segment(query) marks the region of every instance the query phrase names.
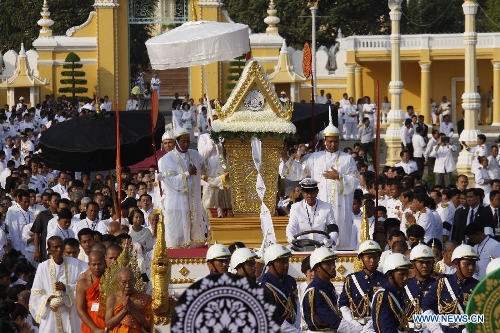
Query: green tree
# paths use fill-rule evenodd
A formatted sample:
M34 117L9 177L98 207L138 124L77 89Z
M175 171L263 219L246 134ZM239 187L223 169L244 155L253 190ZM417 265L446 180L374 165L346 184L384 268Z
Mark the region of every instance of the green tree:
M75 52L70 52L66 57L63 66L64 69L70 69L67 71L62 71L61 74L64 77L71 77L67 79L61 79L60 82L61 84L70 85L69 87L62 87L57 90L61 93L67 94L72 93L72 99L79 98L80 100L81 96L75 95L78 94L87 93L88 89L87 87L78 87L87 84L87 80L82 78L85 76L85 72L80 70L83 66L80 62L80 58Z
M339 26L345 36L355 35L379 34L385 31L388 18L388 9L387 2L359 0L325 0L319 2L316 21L316 31L317 46L324 45L328 47L334 44ZM311 40L312 21L311 13L306 1L275 0L277 15L281 21L278 26L280 35L286 39L287 44L295 48L302 48L304 43ZM254 0L250 1L232 0L225 0L224 4L230 16L234 21L248 24L254 33L264 33L267 26L264 22L269 4L268 0Z
M485 18L485 24L484 24L487 31L496 32L500 31L500 0L486 0L486 9L487 7L486 14L488 15L489 19Z
M0 3L0 25L2 28L2 37L0 40L0 47L2 52L11 49L19 50L22 41L27 49L32 48L32 43L38 36L40 28L37 24L43 4L43 0L1 0ZM85 22L93 8L94 0L80 0L76 1L58 0L50 0L48 3L50 7L51 17L55 24L51 27L54 35L65 35L66 30L73 26L78 25Z
M230 97L229 96L236 85L236 84L241 76L242 73L245 65L245 56L239 56L241 57L237 57L234 61L230 61L230 67L228 70L228 82L226 85L228 92L226 93L226 97Z

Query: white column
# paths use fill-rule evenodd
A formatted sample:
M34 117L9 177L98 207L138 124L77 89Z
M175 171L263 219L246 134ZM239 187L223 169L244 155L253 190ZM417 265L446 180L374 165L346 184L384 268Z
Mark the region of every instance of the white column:
M389 89L391 96L391 109L388 115L389 126L388 126L385 139L387 146L387 156L386 165L393 165L400 160L399 154L401 147L400 133L404 117L404 113L401 107L401 95L403 91L403 83L401 79L400 52L400 47L401 39L400 32L401 6L402 0L388 0L388 4L390 9L391 29L391 34L390 38L391 46L391 80L389 84Z
M492 126L500 126L500 103L495 103L495 101L500 101L500 62L496 61L492 61L493 69L493 95L492 116L489 117L492 121Z
M465 82L465 90L462 96L462 107L465 112L465 116L464 129L460 136L460 142L465 141L471 148L477 144L477 135L480 134L477 123L477 113L481 106L481 98L477 91L477 77L476 54L477 34L475 30L475 16L477 12L478 6L475 0L465 0L462 6L465 17L464 45L465 49L465 74L464 78ZM473 155L464 149L460 153L458 158L457 171L462 174L466 174L469 178L469 183L471 187L475 186L474 179L470 166L471 166Z

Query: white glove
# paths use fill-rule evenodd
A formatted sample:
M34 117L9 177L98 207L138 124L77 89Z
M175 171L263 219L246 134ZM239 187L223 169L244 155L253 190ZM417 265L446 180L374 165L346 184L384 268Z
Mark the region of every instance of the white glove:
M345 333L362 332L363 330L363 326L357 322L353 321L349 321L344 319L342 319L340 324L337 330L338 333Z
M164 176L163 173L156 173L155 177L156 181L160 182L160 181L164 180Z
M426 326L428 330L432 333L443 333L443 331L440 324L438 323L426 323ZM424 313L424 315L431 315L435 313L431 310L426 310Z
M338 232L332 232L329 234L334 246L337 246L338 242L339 234Z
M331 247L334 243L333 239L329 238L331 239L325 237L323 240L323 244L327 247Z
M370 320L364 325L364 331L362 332L367 333L375 333L375 331L373 327L373 324L372 319L368 319Z
M343 318L347 320L351 321L353 320L351 312L348 306L343 306L339 308L342 314L342 318Z

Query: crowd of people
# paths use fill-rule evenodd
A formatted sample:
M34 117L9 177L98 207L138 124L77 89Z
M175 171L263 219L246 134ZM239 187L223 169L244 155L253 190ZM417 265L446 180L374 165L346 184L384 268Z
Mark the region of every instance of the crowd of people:
M469 149L476 156L473 166L477 188L469 188L467 175L453 176L456 169L453 152L459 148L452 140L452 127L445 127L429 132L424 117L414 117L412 106L408 108L408 118L402 126L401 161L393 166L386 166L378 176L374 171L372 102L365 96L366 109L360 124L356 113L355 131L345 139L360 138L351 147L340 150L342 131L331 123L318 135L320 143L314 152L310 143L283 150L279 170L280 190L277 196L277 213L290 216L285 237L290 244L275 244L265 248L260 258L241 243L228 248L220 243L209 247L206 259L210 274L229 272L254 279L260 283L280 314L283 332L322 331L353 332L394 332L423 327L413 321L413 315L421 313L460 314L477 282L485 277L490 257L500 257L500 222L498 212L500 205L500 173L489 165L498 165L498 147L494 144L488 157L483 134L478 136L477 146ZM133 173L127 168L122 169L122 188L118 190L115 177L47 169L39 155L38 138L46 128L93 110L70 103L63 97L47 96L46 102L29 110L22 100L12 108L6 105L0 115L3 131L0 169L0 326L2 332L139 332L152 326L150 267L156 241L159 215L155 208L162 210L165 226L165 242L170 249L205 246L210 229L210 219L227 216L231 208L228 174L223 145L210 138L210 123L206 116L207 102L202 97L197 106L188 96L183 100L177 96L173 103L173 128L168 128L162 138L163 155L156 166ZM142 281L147 287L145 293L135 289L135 277L132 271L123 268L117 278L118 292L108 297L103 314L99 313L100 303L99 281L126 246L132 246L137 255ZM347 276L339 296L330 281L335 275L336 250L357 250L363 269ZM298 286L288 274L289 260L295 249L291 242L306 238L321 245L301 264L307 283ZM430 332L460 332L464 326L429 326ZM120 215L112 198L114 191L123 191ZM424 179L425 165L436 180L432 187ZM353 104L345 93L340 104L344 112ZM368 221L369 240L363 241L363 220ZM303 231L321 231L313 234L295 236ZM197 149L189 148L196 139ZM198 126L198 138L193 134Z

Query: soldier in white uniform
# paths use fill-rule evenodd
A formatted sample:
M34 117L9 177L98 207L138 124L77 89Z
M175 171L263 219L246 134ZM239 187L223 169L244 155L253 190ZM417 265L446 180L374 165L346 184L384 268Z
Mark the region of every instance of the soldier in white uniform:
M293 204L290 209L289 222L286 229L286 238L290 244L294 239L294 235L304 231L315 230L327 232L328 226L336 223L331 204L317 199L318 191L318 183L309 177L299 182L303 192L304 200ZM310 234L298 237L298 239L312 239L323 243L330 247L338 236L337 232L330 232L331 240L320 234Z

